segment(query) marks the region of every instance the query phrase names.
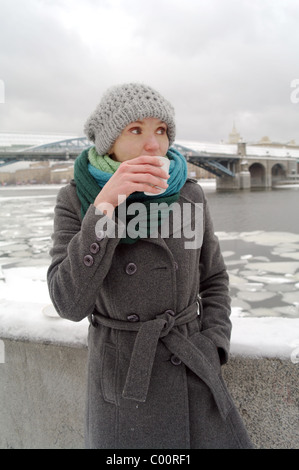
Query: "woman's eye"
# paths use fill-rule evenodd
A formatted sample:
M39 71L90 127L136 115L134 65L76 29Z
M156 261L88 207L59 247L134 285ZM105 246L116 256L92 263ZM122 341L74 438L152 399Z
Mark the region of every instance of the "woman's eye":
M135 128L131 128L130 131L132 134L141 134L141 128L137 127L133 127Z
M165 134L166 132L166 128L162 127L159 127L157 131L158 134L161 135Z

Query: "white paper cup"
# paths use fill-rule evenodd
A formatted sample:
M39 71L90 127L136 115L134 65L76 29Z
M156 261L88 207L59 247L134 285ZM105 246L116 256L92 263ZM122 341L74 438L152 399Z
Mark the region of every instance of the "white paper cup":
M162 156L158 156L155 158L159 158L159 159L163 164L163 166L161 166L161 170L162 169L167 173L169 172L170 160L166 157ZM145 195L153 196L164 193L165 192L167 188L161 188L157 186L156 187L160 189L160 192L158 193L144 192ZM167 180L165 179L159 178L163 181L167 182Z

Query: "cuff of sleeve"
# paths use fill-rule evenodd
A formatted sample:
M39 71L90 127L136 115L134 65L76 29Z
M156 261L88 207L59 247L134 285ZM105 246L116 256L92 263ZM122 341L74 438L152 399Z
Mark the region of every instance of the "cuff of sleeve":
M210 330L202 330L201 333L210 339L214 344L217 349L220 361L220 364L223 365L227 363L229 354L230 344L229 340L227 338L215 333Z
M91 204L83 220L82 227L87 223L89 227L93 224L94 230L91 235L96 238L97 241L101 241L106 238L111 239L121 239L125 229L125 225L121 221L113 219L103 213L93 205Z

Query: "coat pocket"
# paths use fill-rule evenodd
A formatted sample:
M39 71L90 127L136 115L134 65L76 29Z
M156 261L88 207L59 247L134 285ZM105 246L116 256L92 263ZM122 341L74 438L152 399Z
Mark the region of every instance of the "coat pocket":
M102 363L101 372L101 379L102 391L104 400L115 405L117 401L116 387L117 385L117 351L115 347L111 344L105 343L103 347Z

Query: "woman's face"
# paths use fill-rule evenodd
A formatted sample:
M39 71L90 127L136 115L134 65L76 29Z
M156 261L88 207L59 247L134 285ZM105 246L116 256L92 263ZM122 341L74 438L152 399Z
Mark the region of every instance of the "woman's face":
M167 134L167 125L163 122L156 118L145 118L142 120L133 122L126 126L109 151L110 156L116 160L122 162L142 155L159 156L165 156L169 147L169 142Z

